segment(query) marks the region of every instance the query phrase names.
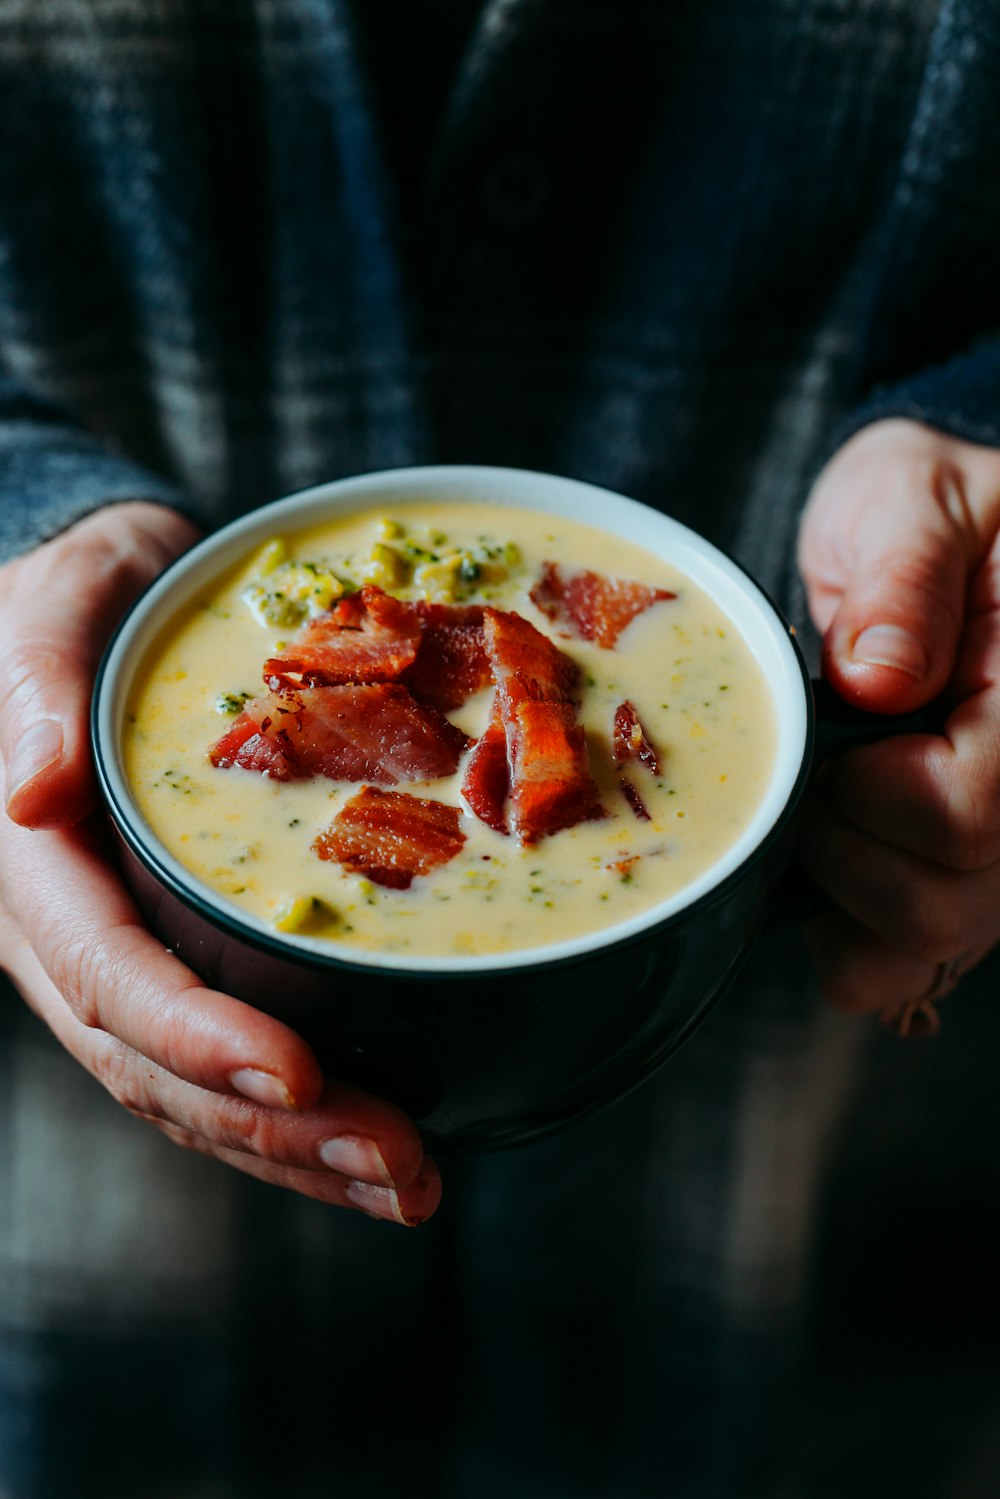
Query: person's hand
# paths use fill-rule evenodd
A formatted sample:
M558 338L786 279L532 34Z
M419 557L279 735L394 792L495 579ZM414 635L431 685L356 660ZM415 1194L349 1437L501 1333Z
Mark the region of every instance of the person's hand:
M945 995L1000 939L1000 451L962 442L909 421L875 423L848 442L820 474L803 519L799 558L814 621L823 635L823 672L842 697L866 710L903 713L943 697L941 733L893 737L839 754L821 772L805 820L799 852L807 870L838 907L807 931L823 989L836 1005L852 1011L879 1011L896 1029L937 1027L933 1001Z
M425 1220L439 1204L440 1180L414 1126L394 1106L350 1088L325 1083L314 1054L296 1032L230 996L209 990L147 931L108 856L87 739L89 700L97 661L115 621L137 592L196 538L189 524L164 507L136 502L103 509L31 554L0 569L0 755L5 773L6 816L0 812L0 965L60 1041L130 1112L151 1122L172 1140L305 1195L410 1225Z

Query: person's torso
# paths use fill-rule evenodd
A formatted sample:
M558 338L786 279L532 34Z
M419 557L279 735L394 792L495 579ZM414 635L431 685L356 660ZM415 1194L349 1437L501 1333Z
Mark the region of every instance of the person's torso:
M812 455L828 429L873 382L960 347L985 309L999 322L987 251L1000 247L985 66L1000 24L933 0L737 4L536 0L424 7L303 0L287 5L127 8L102 0L87 9L57 0L40 11L0 8L0 95L8 101L0 159L0 334L6 366L39 389L68 399L91 427L184 481L218 518L286 490L355 469L427 459L500 462L562 471L617 487L694 521L752 559L762 514L791 517ZM771 546L780 551L791 521L772 519Z

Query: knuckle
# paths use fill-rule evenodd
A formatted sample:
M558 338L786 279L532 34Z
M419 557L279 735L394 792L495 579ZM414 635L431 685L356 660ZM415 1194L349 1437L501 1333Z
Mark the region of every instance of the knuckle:
M4 721L13 714L24 715L42 696L42 685L64 669L66 652L57 642L35 633L24 634L16 631L10 633L4 653L3 670L0 676L0 716Z
M93 1074L115 1101L130 1113L144 1116L161 1117L155 1094L149 1086L150 1079L145 1075L145 1065L134 1051L116 1038L106 1035L94 1053L91 1069Z
M100 959L96 944L92 946L80 941L75 934L57 934L50 947L48 967L53 982L80 1023L90 1029L100 1028L101 1022L99 1005L96 996L96 983Z
M108 527L106 516L96 516L83 534L73 538L73 559L76 566L85 569L90 585L102 594L127 592L139 586L158 569L151 562L141 536L131 525Z
M985 869L1000 859L1000 775L984 772L979 775L954 779L947 792L945 806L944 861L953 869L969 872Z
M269 1160L281 1160L287 1156L287 1151L282 1149L280 1132L275 1126L275 1121L269 1117L270 1111L258 1108L250 1102L226 1109L220 1130L216 1135L217 1142L223 1147Z

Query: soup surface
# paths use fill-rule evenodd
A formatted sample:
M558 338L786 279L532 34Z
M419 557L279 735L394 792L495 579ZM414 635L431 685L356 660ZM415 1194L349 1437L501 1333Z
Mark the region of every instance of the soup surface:
M282 932L389 954L432 956L500 953L544 946L623 921L680 890L714 863L746 827L765 792L774 757L774 713L768 687L749 650L719 608L673 567L632 544L570 520L509 507L423 501L366 510L281 537L251 556L169 625L143 663L126 715L123 761L137 804L157 838L191 873L245 913ZM464 751L454 775L391 783L390 792L452 807L462 846L442 863L399 889L321 849L318 839L359 793L361 782L311 774L285 779L258 767L213 762L211 754L266 691L263 663L294 659L296 638L309 622L373 586L395 597L517 613L576 665L573 709L597 793L583 821L531 838L492 827L472 813L462 790L471 751ZM610 645L589 638L538 587L553 562L564 580L584 570L672 595L650 598ZM491 682L445 713L448 721L476 742L492 722L495 698Z

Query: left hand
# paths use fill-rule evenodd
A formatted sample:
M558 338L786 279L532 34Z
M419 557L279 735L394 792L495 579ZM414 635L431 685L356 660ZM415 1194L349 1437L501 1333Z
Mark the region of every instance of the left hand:
M96 803L97 790L87 737L87 709L98 659L116 619L132 597L195 538L189 525L166 507L144 502L125 502L96 511L52 540L0 569L0 761L6 776L6 814L0 809L0 967L67 1051L124 1107L181 1146L207 1154L242 1172L330 1204L412 1226L433 1214L441 1195L440 1179L413 1123L390 1103L326 1079L305 1039L275 1018L205 985L146 928L121 879Z
M936 1027L933 1004L1000 941L1000 451L966 443L907 420L874 423L851 439L826 466L815 486L803 519L798 555L813 618L823 637L823 672L843 698L868 710L890 714L910 711L944 694L945 714L940 733L892 737L836 755L820 772L804 821L799 855L805 867L838 908L810 925L807 933L822 987L835 1006L857 1012L878 1011L895 1027Z

